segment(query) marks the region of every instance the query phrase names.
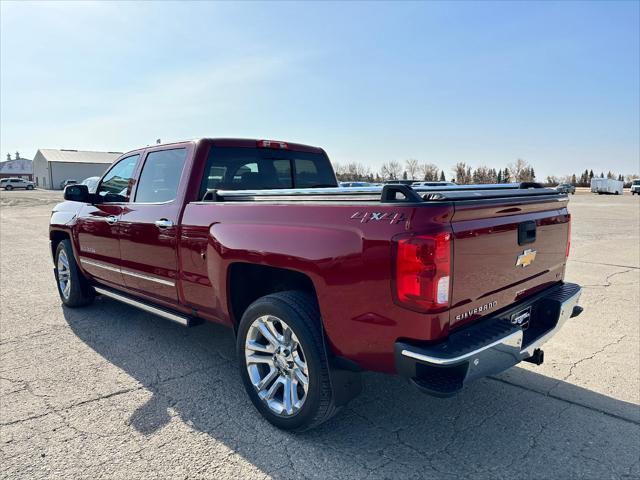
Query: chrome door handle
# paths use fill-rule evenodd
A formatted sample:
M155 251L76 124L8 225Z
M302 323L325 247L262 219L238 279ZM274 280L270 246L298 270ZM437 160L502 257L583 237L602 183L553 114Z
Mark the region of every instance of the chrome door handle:
M115 224L118 220L117 216L113 215L111 215L105 218L106 222L110 224Z
M155 220L155 225L160 228L168 228L173 226L173 222L171 220L165 219L164 218L156 221Z

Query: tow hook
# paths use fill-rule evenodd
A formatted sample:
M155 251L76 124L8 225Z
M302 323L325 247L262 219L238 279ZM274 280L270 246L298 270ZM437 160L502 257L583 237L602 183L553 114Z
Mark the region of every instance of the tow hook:
M532 363L539 366L540 365L544 362L544 351L540 349L535 349L532 356L529 357L524 359L524 361Z
M583 311L583 307L576 305L575 307L574 305L570 318L573 318L579 316Z

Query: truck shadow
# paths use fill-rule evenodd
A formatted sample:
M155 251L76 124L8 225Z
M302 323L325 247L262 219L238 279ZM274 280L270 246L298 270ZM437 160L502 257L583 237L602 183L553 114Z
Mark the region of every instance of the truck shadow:
M452 399L439 399L423 395L398 377L369 373L364 375L364 392L327 423L312 431L296 435L279 431L260 417L244 392L236 366L232 331L211 323L188 329L108 299L98 299L93 306L80 310L64 309L65 319L75 334L107 361L121 369L149 392L151 396L129 415L128 424L145 437L158 433L176 416L192 428L206 434L273 478L361 478L366 476L386 478L468 476L475 478L519 477L570 478L577 476L576 461L589 479L628 475L636 469L640 435L638 406L603 395L517 367L497 378L477 382ZM166 452L176 453L169 444Z

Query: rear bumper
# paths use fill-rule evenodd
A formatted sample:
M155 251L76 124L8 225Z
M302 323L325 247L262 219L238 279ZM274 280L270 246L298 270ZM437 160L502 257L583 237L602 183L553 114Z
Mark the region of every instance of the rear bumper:
M446 341L426 346L407 342L395 342L395 357L396 369L400 375L408 378L423 391L438 396L449 396L458 392L468 382L503 371L528 358L557 332L569 318L579 315L582 310L578 305L581 289L579 285L566 283L553 287L490 318L482 320L449 336ZM513 325L510 320L514 316L530 307L530 319L528 328L524 331L521 326Z

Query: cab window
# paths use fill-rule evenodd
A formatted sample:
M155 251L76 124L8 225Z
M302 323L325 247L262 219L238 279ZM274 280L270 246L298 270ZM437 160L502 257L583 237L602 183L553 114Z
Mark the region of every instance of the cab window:
M106 173L96 191L96 194L102 197L105 203L116 202L127 202L129 185L135 169L136 164L139 158L139 153L125 158L121 160L117 163Z
M140 203L162 203L169 202L175 199L177 194L179 184L186 157L186 148L156 151L148 154L141 173L136 192L135 202Z
M337 183L328 158L322 153L303 152L254 148L239 148L217 147L211 149L201 186L200 198L203 198L207 191L212 189L235 190L248 190L335 187Z

